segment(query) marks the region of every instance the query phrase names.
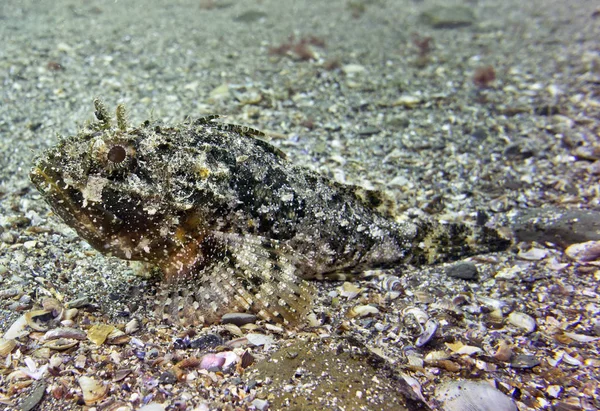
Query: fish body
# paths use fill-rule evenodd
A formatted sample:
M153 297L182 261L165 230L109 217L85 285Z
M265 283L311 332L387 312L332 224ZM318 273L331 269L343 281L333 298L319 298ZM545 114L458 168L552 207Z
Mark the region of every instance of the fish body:
M161 270L165 286L159 309L166 315L175 317L196 316L205 322L216 322L226 312L251 311L268 320L298 323L308 311L314 290L306 280L352 278L369 269L393 267L404 264L419 265L457 259L467 255L504 249L510 243L496 231L488 227L438 223L427 220L396 222L385 210L386 200L375 192L334 182L314 172L291 164L280 150L260 139L262 132L219 122L214 115L169 127L146 122L137 128L128 126L122 106L117 108L117 121L114 125L102 101L95 100L97 121L83 128L77 135L64 139L37 159L30 175L32 181L56 213L83 238L99 251L124 259L142 261Z

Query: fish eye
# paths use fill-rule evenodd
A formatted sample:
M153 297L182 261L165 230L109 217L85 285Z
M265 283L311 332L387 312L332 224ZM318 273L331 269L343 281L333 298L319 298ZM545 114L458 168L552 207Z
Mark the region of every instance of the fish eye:
M107 159L111 162L117 164L121 163L126 160L127 156L127 152L126 148L120 145L113 145L109 150L107 154Z

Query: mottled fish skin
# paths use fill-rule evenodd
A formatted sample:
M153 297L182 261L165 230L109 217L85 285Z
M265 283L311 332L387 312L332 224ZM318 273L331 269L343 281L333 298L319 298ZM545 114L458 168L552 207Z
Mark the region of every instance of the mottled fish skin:
M144 261L161 269L166 284L157 309L168 318L193 318L197 321L216 322L226 312L251 311L268 320L297 323L302 321L310 307L313 288L306 279L342 279L360 275L367 269L396 267L403 264L420 265L458 259L468 255L505 249L510 243L492 228L420 220L398 223L383 211L385 200L375 192L336 183L318 174L289 163L281 151L260 139L261 133L253 129L216 122L216 116L205 117L170 127L145 122L138 129L128 126L122 105L117 108L117 124L113 124L102 102L95 99L97 121L87 126L76 135L63 140L38 158L30 175L32 181L56 213L96 249L123 259Z

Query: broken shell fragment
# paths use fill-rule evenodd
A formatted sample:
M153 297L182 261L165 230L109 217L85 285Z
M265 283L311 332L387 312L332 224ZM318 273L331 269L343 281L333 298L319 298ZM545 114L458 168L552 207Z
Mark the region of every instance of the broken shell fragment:
M62 338L57 338L59 339L54 339L47 342L44 345L46 348L57 351L64 351L74 347L80 342L74 339Z
M140 325L138 320L135 318L134 318L125 325L125 332L126 334L130 334L138 330Z
M6 339L0 338L0 356L4 356L4 357L11 353L17 345L16 341L12 339Z
M86 405L92 405L97 402L101 400L105 397L108 392L108 387L92 378L83 376L84 377L80 377L78 381L83 393L83 398Z
M87 332L87 337L93 342L98 345L102 345L106 340L109 335L115 330L115 326L104 324L96 324L90 328Z
M353 318L358 317L360 318L365 317L370 315L374 315L379 313L379 311L376 307L369 305L359 305L351 308L348 312L348 317Z

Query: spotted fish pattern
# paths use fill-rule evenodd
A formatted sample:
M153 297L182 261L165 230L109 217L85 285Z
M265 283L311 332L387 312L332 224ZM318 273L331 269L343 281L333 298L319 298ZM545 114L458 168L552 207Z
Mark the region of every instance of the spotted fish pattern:
M223 314L230 312L253 312L265 320L297 324L302 322L310 310L315 288L307 280L358 278L367 270L405 265L420 265L458 259L469 255L505 249L510 242L495 230L484 225L444 224L429 220L416 219L399 222L392 217L385 197L376 192L334 182L317 173L291 164L280 150L261 139L262 133L254 129L220 122L217 116L208 116L171 126L146 121L136 128L128 124L123 106L118 106L115 123L101 100L95 99L95 119L75 135L65 138L36 159L29 177L57 215L100 252L124 259L140 261L159 271L162 279L156 310L167 319L190 318L206 323L218 322Z

